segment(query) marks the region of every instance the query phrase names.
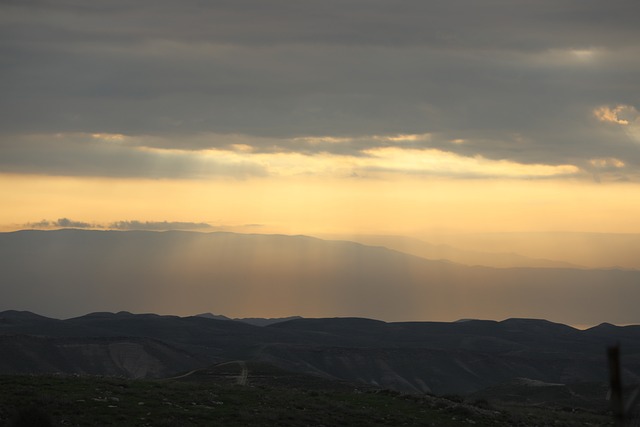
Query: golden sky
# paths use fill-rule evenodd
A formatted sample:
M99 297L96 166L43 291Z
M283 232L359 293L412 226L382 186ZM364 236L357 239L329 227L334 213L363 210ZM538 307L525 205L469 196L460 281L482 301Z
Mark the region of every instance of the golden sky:
M634 183L597 183L581 180L553 179L546 180L482 179L460 179L406 176L354 177L319 176L293 176L199 179L153 179L61 177L0 174L0 194L4 207L0 212L0 223L5 231L34 227L40 220L54 221L64 217L102 229L117 221L129 221L205 223L216 229L244 232L302 234L334 233L341 234L398 234L424 237L446 233L547 231L578 231L632 233L640 233L640 210L639 185Z
M309 2L303 9L289 3L157 1L151 9L144 3L121 6L99 0L90 7L78 0L58 4L7 1L0 5L0 26L7 31L0 52L0 201L0 230L13 230L28 227L202 228L285 233L383 233L427 236L442 232L537 231L640 232L638 202L640 179L640 29L632 18L640 13L637 2L593 5L576 0L560 5L548 0L521 4L506 1L488 4L470 0L443 2L406 1L401 9L389 2Z

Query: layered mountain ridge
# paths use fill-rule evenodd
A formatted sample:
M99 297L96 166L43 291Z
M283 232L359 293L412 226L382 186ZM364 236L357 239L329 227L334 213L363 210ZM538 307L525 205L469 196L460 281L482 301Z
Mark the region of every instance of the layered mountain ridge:
M57 320L26 313L2 312L0 316L0 373L63 373L155 378L166 377L228 361L243 360L270 364L289 371L309 374L329 379L351 381L409 392L452 393L467 394L520 378L554 384L607 383L606 347L614 343L622 344L624 375L626 382L640 382L640 327L603 325L582 331L565 325L534 319L509 319L501 322L474 320L462 322L387 322L357 318L295 319L263 326L256 326L233 320L123 313L96 313L65 320Z
M0 309L24 309L55 317L73 317L89 311L119 310L181 314L214 312L230 313L239 318L283 318L295 315L306 317L352 316L383 319L388 321L417 320L451 321L462 318L501 319L513 317L542 318L566 324L592 325L607 322L630 324L640 322L635 302L640 299L640 271L616 269L540 268L496 268L464 265L440 260L431 260L385 248L344 241L331 241L303 236L178 232L129 232L70 230L0 233L0 270L4 272L0 289Z

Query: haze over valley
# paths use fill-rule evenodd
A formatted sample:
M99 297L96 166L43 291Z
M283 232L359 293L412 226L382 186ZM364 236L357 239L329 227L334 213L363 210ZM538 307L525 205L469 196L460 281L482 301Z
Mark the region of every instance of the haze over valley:
M212 312L233 317L284 317L296 315L307 317L357 316L390 321L453 321L464 318L500 320L512 317L537 318L577 325L596 325L603 322L628 324L640 322L635 302L640 296L640 271L620 268L592 269L549 260L536 260L513 254L507 255L507 261L539 266L500 268L459 263L460 259L428 259L380 246L370 246L350 241L326 240L305 236L242 234L223 232L203 233L179 231L106 231L64 229L49 231L23 231L0 234L0 266L3 272L3 285L0 289L0 309L19 309L59 318L75 317L89 311L125 311L183 315ZM478 253L455 251L447 247L441 253L479 257ZM500 260L501 254L484 254L486 258ZM628 239L627 244L637 244L638 240Z

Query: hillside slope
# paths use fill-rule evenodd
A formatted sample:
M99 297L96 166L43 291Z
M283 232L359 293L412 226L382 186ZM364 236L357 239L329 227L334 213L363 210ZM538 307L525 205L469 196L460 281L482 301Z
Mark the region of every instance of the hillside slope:
M542 320L510 319L500 322L490 321L389 323L359 318L298 319L261 327L230 320L123 313L96 313L66 320L50 319L27 314L17 317L14 312L0 312L0 374L37 373L62 373L154 378L172 376L226 361L262 362L289 371L309 374L328 379L350 381L408 392L455 393L468 394L521 377L552 384L607 383L606 347L615 342L622 343L624 376L626 384L640 382L640 330L636 327L601 326L585 331Z

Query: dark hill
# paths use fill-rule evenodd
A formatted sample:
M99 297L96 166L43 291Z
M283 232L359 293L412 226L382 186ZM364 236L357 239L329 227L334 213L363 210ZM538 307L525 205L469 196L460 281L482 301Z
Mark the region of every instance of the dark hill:
M227 361L242 361L248 363L265 363L287 371L314 375L325 379L349 381L412 392L453 393L470 393L518 378L526 378L547 383L568 384L588 382L603 383L607 382L606 346L615 336L622 344L624 376L627 384L640 380L640 331L636 328L607 326L608 333L580 330L543 320L511 319L500 322L475 320L462 322L408 322L392 323L356 318L298 319L261 327L230 320L123 313L94 313L72 319L60 320L29 316L10 322L0 322L0 373L51 373L56 372L155 377L171 376Z

